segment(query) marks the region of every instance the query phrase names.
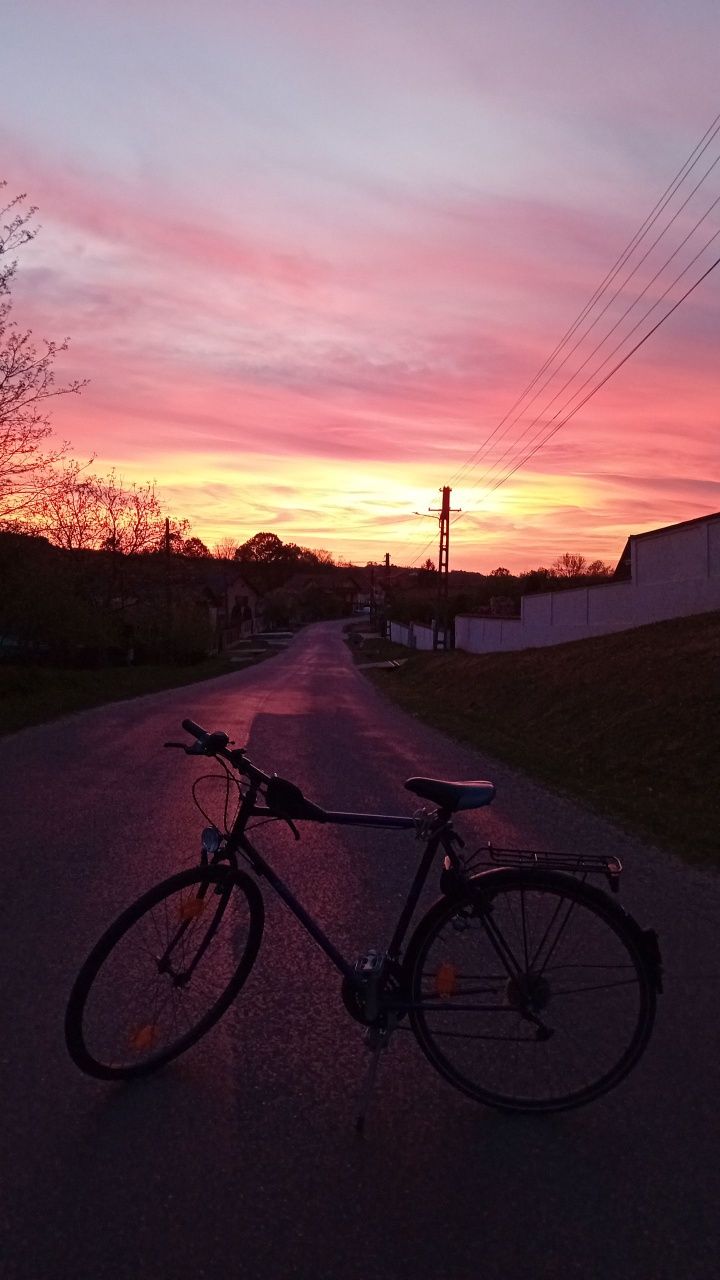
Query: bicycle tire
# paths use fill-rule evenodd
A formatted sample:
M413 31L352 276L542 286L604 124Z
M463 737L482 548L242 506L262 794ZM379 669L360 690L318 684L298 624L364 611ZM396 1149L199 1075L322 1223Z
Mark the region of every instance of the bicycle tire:
M85 1074L104 1079L128 1079L150 1074L189 1049L218 1021L243 987L257 955L264 927L264 908L261 893L252 878L231 868L222 866L183 871L156 885L125 910L103 934L80 969L70 995L65 1018L65 1040L72 1060Z
M500 869L478 876L458 898L442 898L418 924L409 945L405 963L411 1027L424 1054L447 1081L479 1102L505 1111L556 1112L587 1104L621 1083L647 1047L655 1015L657 979L639 926L602 891L560 873Z

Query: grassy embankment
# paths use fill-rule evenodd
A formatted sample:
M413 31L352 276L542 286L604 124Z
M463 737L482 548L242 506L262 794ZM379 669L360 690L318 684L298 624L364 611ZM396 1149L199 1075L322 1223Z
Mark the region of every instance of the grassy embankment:
M413 653L399 671L371 670L367 673L386 694L411 713L452 735L589 804L601 813L691 861L720 864L720 613L664 622L622 633L547 648L500 654L473 655L458 651L447 654ZM390 656L386 642L367 640L357 654L359 663Z
M202 681L250 666L251 662L236 664L220 656L190 665L156 665L83 669L60 669L38 666L0 665L0 734L12 732L24 727L45 722L66 714L104 704ZM268 648L267 653L255 656L252 662L263 661L275 651Z

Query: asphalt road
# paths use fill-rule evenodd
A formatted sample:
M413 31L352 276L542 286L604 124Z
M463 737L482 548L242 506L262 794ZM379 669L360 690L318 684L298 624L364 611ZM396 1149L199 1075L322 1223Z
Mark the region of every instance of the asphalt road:
M466 1280L472 1277L671 1280L716 1276L720 1239L718 1068L720 1061L720 878L702 874L640 844L512 771L453 743L382 701L351 663L337 624L321 624L300 634L287 652L260 667L199 685L102 708L7 737L0 742L3 818L0 914L0 1084L4 1110L0 1207L3 1280L197 1280L201 1277L327 1277L348 1280ZM311 799L332 808L411 812L415 803L401 784L410 774L494 779L498 796L491 809L458 822L466 834L507 844L619 852L625 863L622 902L661 934L667 977L653 1040L642 1062L619 1089L589 1107L548 1119L504 1116L467 1100L437 1076L409 1036L396 1036L381 1070L365 1139L356 1138L351 1123L367 1060L359 1031L340 1007L338 975L277 901L268 900L264 946L243 994L219 1026L185 1057L146 1083L110 1086L82 1077L66 1056L61 1023L72 978L100 931L129 901L165 874L194 863L200 820L190 800L190 783L206 766L160 747L187 714L210 728L226 728L260 765L296 780ZM272 829L277 867L351 955L386 939L418 856L412 835L307 828L301 845ZM659 803L672 803L673 780L658 778Z

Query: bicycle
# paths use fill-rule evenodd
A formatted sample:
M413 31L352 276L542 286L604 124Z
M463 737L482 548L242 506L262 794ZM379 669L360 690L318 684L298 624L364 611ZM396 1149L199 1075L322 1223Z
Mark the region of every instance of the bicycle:
M237 786L236 816L229 820L227 791L223 829L214 824L203 831L199 866L171 876L141 896L106 930L82 966L71 991L65 1022L66 1041L72 1060L86 1074L108 1080L138 1078L163 1066L195 1044L226 1011L247 980L259 950L264 926L263 898L255 879L239 864L239 858L283 900L342 976L341 995L348 1014L363 1026L372 1056L355 1125L361 1132L381 1053L405 1020L426 1057L449 1083L479 1102L507 1111L551 1113L589 1103L620 1083L640 1058L651 1036L662 972L657 933L640 927L605 891L586 882L589 875L603 875L616 892L622 867L618 858L486 847L466 857L463 841L452 825L455 813L488 806L496 791L491 782L410 778L404 786L430 806L407 816L330 811L310 802L295 784L257 768L222 732L208 732L189 719L182 726L196 741L164 744L220 762L228 785ZM247 837L251 819L286 822L298 840L297 821L412 831L424 844L419 864L387 949L345 958ZM406 949L403 944L436 855L443 854L439 899L415 926Z

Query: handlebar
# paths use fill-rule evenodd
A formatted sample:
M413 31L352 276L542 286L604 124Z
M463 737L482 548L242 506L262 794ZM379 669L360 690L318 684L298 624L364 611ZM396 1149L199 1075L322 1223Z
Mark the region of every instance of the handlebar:
M183 719L182 728L196 739L197 745L191 746L181 743L166 742L166 747L182 747L187 754L197 754L222 757L249 780L253 786L264 786L268 808L286 819L297 817L319 822L327 821L327 812L306 799L301 790L294 784L275 775L270 776L259 769L246 758L244 748L229 749L229 736L221 731L209 732L190 719Z
M219 756L227 760L235 769L257 785L265 785L271 781L270 777L251 763L246 757L244 748L228 749L230 740L227 734L221 731L209 732L188 717L182 721L182 728L196 739L196 745L190 746L184 743L166 742L165 747L180 747L188 754L211 756Z
M182 721L182 728L193 736L199 741L204 743L209 736L208 732L203 729L192 720L188 718Z
M264 786L271 782L271 777L255 766L247 759L244 748L229 749L230 740L227 734L221 731L209 732L188 717L182 721L182 728L196 739L196 745L190 746L183 743L164 743L169 747L182 747L187 754L195 754L209 756L218 756L225 759L252 783Z

